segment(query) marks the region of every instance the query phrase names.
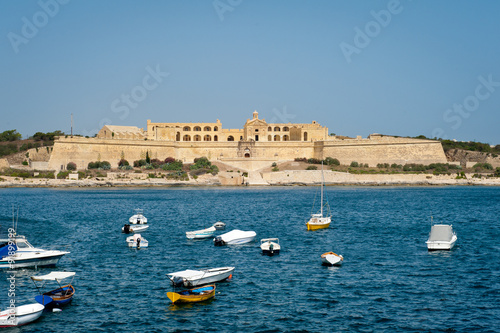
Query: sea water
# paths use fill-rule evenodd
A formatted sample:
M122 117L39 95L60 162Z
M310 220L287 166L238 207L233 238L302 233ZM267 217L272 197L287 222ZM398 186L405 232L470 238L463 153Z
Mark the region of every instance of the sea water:
M214 187L180 187L175 188L37 189L0 189L0 232L4 237L12 223L12 206L19 207L18 233L25 236L35 247L70 251L55 268L15 269L15 299L18 305L32 303L37 292L29 277L59 270L76 271L74 301L60 312L47 312L37 321L24 327L4 330L15 332L379 332L455 332L496 332L500 331L499 307L500 273L499 238L500 187L327 187L325 191L332 210L331 228L307 232L306 225L318 187L252 187L236 188ZM210 268L236 266L232 279L218 284L215 298L202 304L172 305L166 295L172 288L165 274L181 270ZM253 243L236 246L215 247L211 238L203 240L187 240L185 232L209 227L218 220L227 223L225 232L235 229L256 231L257 237ZM134 208L142 208L151 228L141 234L149 241L149 249L128 249L120 229L134 213ZM426 243L431 224L431 215L435 223L452 224L459 239L451 251L427 252ZM281 254L271 257L261 255L259 239L278 236L282 249ZM10 299L8 295L10 271L0 271L0 306L5 310ZM320 254L331 251L345 256L342 267L321 266Z

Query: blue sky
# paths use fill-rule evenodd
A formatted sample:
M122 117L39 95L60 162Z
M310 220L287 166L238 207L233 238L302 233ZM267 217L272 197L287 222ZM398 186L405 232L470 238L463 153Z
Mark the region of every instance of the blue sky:
M498 1L307 1L281 0L113 1L42 0L38 1L0 1L0 86L2 93L0 131L16 129L25 137L40 131L60 130L69 133L73 113L74 133L92 136L105 124L145 127L147 118L157 122L214 122L219 118L224 128L241 128L255 109L269 122L309 123L314 119L336 134L351 136L379 133L391 135L435 137L500 144L500 46L498 42L500 6Z

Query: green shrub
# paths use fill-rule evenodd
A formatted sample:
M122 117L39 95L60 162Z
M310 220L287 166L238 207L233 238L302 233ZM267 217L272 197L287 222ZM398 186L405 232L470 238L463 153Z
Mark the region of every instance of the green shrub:
M119 167L128 166L130 165L128 161L124 159L120 159L119 163L118 164Z
M66 179L68 177L69 173L69 171L62 171L57 174L57 179Z
M24 160L22 163L22 165L28 166L27 165L29 164L28 161Z
M211 165L210 170L211 168L211 174L215 176L216 175L219 173L219 168L215 165Z
M17 146L15 143L11 143L4 145L0 145L0 157L3 156L9 155L17 152L18 151Z
M493 168L491 164L487 163L477 163L472 167L477 168L488 170L493 170Z
M350 165L350 167L359 167L359 166L358 162L354 161L352 161Z
M75 163L73 162L69 162L66 167L67 170L69 171L73 171L77 170L77 167Z
M194 160L194 164L190 166L190 169L194 170L195 169L206 168L210 168L211 164L211 162L205 157L201 157L199 158L195 158Z
M336 166L340 165L340 163L338 159L330 157L326 157L324 161L324 164L329 165L338 165Z
M17 130L13 129L15 130L8 130L1 133L0 134L0 142L2 142L11 141L9 142L20 140L22 137L23 136L19 133L17 133Z
M498 167L495 169L494 176L496 177L500 177L500 167Z
M303 157L304 158L295 158L294 161L299 162L307 162L307 158Z
M99 169L104 170L110 170L111 168L111 164L107 161L101 161L99 165Z
M275 167L271 170L274 172L279 171L279 168L277 167Z
M139 160L137 160L133 162L133 166L136 167L140 167L145 166L149 163L145 162L147 161L143 159Z
M182 170L183 164L184 163L180 160L174 160L170 162L164 162L166 163L162 165L162 169L165 170ZM165 160L166 161L168 158Z
M310 166L309 166L305 169L308 170L317 170L317 166L312 165Z
M272 167L276 167L277 166L276 162L273 162L272 165Z
M396 169L401 169L402 167L402 165L394 163L392 165L391 163L391 168Z
M248 172L243 172L242 175L244 177L248 177Z
M309 158L307 161L307 163L312 164L321 164L322 161L319 159L313 158Z
M129 165L123 165L125 166L120 166L119 169L122 170L133 170L133 167Z

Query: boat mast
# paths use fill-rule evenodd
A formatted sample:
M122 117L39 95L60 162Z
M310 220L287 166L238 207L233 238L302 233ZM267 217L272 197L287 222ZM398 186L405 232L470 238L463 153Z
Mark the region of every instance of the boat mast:
M322 162L322 166L321 173L322 171L321 176L322 176L321 183L321 217L323 217L323 185L324 181L323 168L323 160Z

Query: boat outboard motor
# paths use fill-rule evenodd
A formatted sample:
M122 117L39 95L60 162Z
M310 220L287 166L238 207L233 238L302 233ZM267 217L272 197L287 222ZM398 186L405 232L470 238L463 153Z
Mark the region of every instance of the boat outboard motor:
M141 220L138 216L137 220L137 224L141 224Z
M140 245L141 239L142 238L138 237L136 243L137 241L137 248L140 248Z
M129 224L125 224L124 227L124 228L123 230L125 234L129 234L130 232L130 226Z
M221 246L225 245L225 243L222 238L221 236L218 236L213 239L215 247L216 246Z
M269 247L269 250L271 254L274 254L274 246L272 242Z

